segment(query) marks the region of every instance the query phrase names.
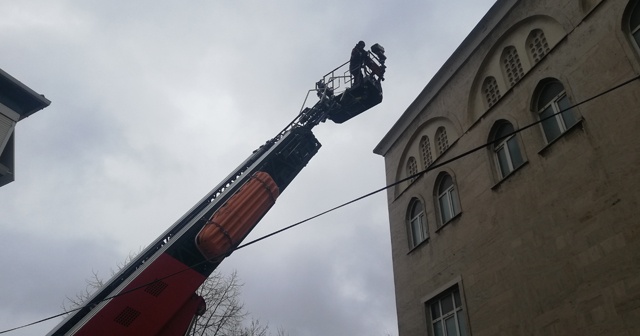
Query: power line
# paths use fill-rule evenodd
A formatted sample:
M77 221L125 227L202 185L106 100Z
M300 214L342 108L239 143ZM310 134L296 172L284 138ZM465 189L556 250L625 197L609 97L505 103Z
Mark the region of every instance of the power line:
M539 124L547 120L581 105L626 85L640 78L640 76L636 76L624 82L594 96L557 112L539 120L486 143L464 152L440 163L431 165L425 169L412 175L406 177L384 187L378 189L359 197L318 214L293 224L237 247L236 250L248 246L265 239L302 224L306 222L356 202L404 182L418 177L428 172L444 166L501 141L509 137Z
M473 148L440 163L433 164L421 171L378 189L300 221L231 249L229 251L207 261L200 262L153 281L103 299L99 302L107 301L117 297L122 296L146 287L152 284L174 276L197 267L207 262L220 258L224 259L226 256L235 251L246 247L276 235L324 215L366 198L395 186L404 182L418 177L428 172L436 169L458 160L492 145L554 117L593 100L627 85L640 78L640 74L613 87L598 94L548 116L511 132L505 135ZM0 331L0 335L13 331L35 325L86 308L86 306L81 306L66 312L54 315L20 326Z

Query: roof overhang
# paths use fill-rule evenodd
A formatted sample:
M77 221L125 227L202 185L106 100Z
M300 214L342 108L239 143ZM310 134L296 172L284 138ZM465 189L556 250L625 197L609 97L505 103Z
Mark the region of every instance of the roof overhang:
M0 68L0 103L4 105L19 114L19 121L48 106L51 102L42 95L37 93L7 73Z

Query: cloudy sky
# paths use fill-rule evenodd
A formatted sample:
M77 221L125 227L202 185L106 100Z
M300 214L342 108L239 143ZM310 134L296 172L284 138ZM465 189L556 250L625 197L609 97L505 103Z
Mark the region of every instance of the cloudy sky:
M0 189L0 331L60 313L65 298L83 290L93 271L106 277L127 255L151 242L260 145L275 135L298 113L307 92L324 74L347 60L351 49L358 40L384 45L388 58L383 103L345 124L322 123L313 131L324 147L286 190L248 239L254 239L384 186L384 159L371 151L495 0L419 1L366 0L278 1L244 0L190 1L0 0L0 46L0 68L51 100L51 106L18 123L16 131L16 181ZM236 270L243 284L242 299L251 315L275 328L282 327L292 335L397 335L386 196L382 193L231 254L220 267L224 274ZM58 319L6 334L11 335L42 335L58 323Z

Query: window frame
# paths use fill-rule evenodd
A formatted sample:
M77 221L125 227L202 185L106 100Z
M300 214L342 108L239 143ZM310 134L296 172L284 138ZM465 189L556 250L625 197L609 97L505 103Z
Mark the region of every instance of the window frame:
M412 155L407 161L406 169L407 177L409 177L418 173L418 167L417 160ZM417 177L414 177L409 180L410 184L411 183L416 180Z
M459 332L462 328L464 333L458 333L458 335L465 336L471 335L467 305L461 276L457 276L454 280L450 281L422 299L425 321L427 327L428 335L434 336L441 334L436 334L434 329L437 322L444 321L453 316L456 322L456 330ZM453 304L453 310L449 311L445 314L441 314L442 306L441 300L450 296ZM438 303L440 317L439 315L434 321L432 305ZM456 292L458 293L459 305L455 297ZM442 335L446 335L443 330Z
M494 76L487 76L483 81L481 88L482 93L484 97L485 103L487 104L487 108L490 108L497 104L502 97L499 86L497 80Z
M431 143L429 137L425 135L421 139L419 143L421 158L425 169L429 167L433 162L433 154L431 148Z
M524 77L525 73L521 58L516 47L511 44L503 49L500 59L501 65L504 72L504 78L506 78L510 88L514 86Z
M407 213L406 226L408 239L409 251L414 249L425 242L428 241L429 237L428 225L426 215L426 210L424 204L419 198L414 198L410 201ZM419 205L422 211L414 215L414 209ZM420 232L421 237L416 237L413 232ZM416 224L415 227L416 230L414 230L414 224Z
M510 127L509 133L513 133L515 129L512 123L505 120L500 120L494 125L491 137L491 141L494 141L491 150L493 159L497 174L499 180L503 180L509 176L515 171L524 165L527 161L517 134L512 134L497 142L494 142L501 137L502 129L506 127ZM504 156L508 171L504 172L501 157L499 153L501 150L504 151ZM516 165L514 158L515 150L517 150L521 161Z
M436 207L438 210L439 223L438 227L441 228L454 219L461 213L461 207L458 189L454 179L449 173L441 173L437 180L435 191L435 196ZM443 185L448 179L451 180L451 184L443 188ZM445 205L449 211L448 216L445 216ZM446 202L443 205L443 200Z
M569 107L573 105L565 87L558 79L550 79L540 83L535 96L535 106L534 110L540 123L540 127L546 144L550 144L554 142L565 134L571 129L580 123L582 118L576 111L575 107L569 108L562 113L558 113L565 109L559 105L561 101L566 100ZM542 106L540 102L542 95L554 84L560 85L563 89ZM569 118L573 118L573 124L568 125L565 119ZM557 131L557 135L551 139L550 136L553 131ZM548 116L542 116L550 108L551 110ZM553 126L548 123L553 121Z
M540 62L550 53L551 49L546 38L546 36L543 30L539 28L536 28L531 30L525 42L528 49L528 54L533 65L534 65ZM541 45L539 47L543 52L540 56L537 51L537 46L535 42L539 37Z
M437 154L438 158L440 156L447 151L450 146L449 145L448 137L446 127L442 126L441 126L437 128L435 133L434 140L436 143ZM444 147L441 146L441 143L445 143Z

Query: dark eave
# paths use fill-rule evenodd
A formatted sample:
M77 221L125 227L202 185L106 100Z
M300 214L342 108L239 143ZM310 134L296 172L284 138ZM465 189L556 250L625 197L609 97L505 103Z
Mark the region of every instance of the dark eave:
M0 68L0 103L6 106L20 115L20 120L21 120L48 106L51 102L42 95L37 93L7 73Z

